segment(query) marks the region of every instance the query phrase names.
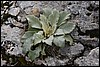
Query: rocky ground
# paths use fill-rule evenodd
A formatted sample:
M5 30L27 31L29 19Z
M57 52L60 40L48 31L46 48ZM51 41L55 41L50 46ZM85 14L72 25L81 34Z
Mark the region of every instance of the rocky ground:
M1 66L33 66L37 65L46 66L99 66L99 1L1 1ZM70 12L71 14L71 18L69 19L75 23L76 23L76 27L74 31L71 34L74 40L74 44L73 46L69 46L67 45L63 48L61 48L58 50L59 54L55 54L55 52L54 51L50 51L52 53L50 53L45 57L43 59L37 58L34 62L30 62L27 57L23 56L23 54L21 49L22 44L20 41L21 37L24 33L27 28L28 24L26 19L25 16L31 14L33 14L33 12L32 12L34 8L38 8L41 12L43 7L44 9L45 7L48 8L55 8L60 11L64 10ZM47 51L49 52L49 50Z

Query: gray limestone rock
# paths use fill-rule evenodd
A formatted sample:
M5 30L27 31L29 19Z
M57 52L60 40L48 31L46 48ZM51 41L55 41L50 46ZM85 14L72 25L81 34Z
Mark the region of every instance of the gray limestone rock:
M99 66L99 47L96 48L92 50L91 51L88 55L89 56L83 57L85 56L77 58L74 62L76 64L80 66Z
M99 47L95 47L97 48L92 49L88 55L87 57L91 57L90 56L94 58L99 59Z
M44 62L43 60L43 64L46 66L59 66L66 65L66 62L68 62L68 59L64 59L62 60L52 57L47 57L45 60Z
M1 29L1 33L6 33L7 38L6 36L5 39L5 40L9 40L10 41L15 40L16 41L20 41L19 37L20 39L22 32L23 34L23 29L20 29L17 27L12 28L8 25L2 25Z
M17 3L22 9L32 6L34 6L34 1L17 1Z
M23 31L23 30L16 27L12 28L9 25L2 25L2 27L1 27L1 40L3 43L0 45L3 46L5 48L7 53L10 53L11 55L18 55L18 54L22 54L22 50L21 47L22 45L20 41L20 38ZM7 42L8 40L9 42ZM11 43L11 42L13 42ZM10 42L10 43L9 42Z
M99 46L99 39L95 37L94 38L90 38L90 36L78 36L79 39L77 40L81 42L85 45L95 47Z
M21 22L25 22L26 20L25 16L24 18L23 16L21 19Z
M84 51L84 46L83 45L79 43L76 43L72 46L67 46L63 48L60 49L60 51L61 55L68 56L70 58L77 56L81 53L82 53L83 49Z
M99 2L97 1L93 1L95 2L90 1L84 2L86 1L80 1L82 2L77 1L79 2L68 2L71 3L67 5L66 9L69 9L73 16L70 18L73 20L79 20L79 22L77 23L81 30L81 31L85 33L86 30L98 29L99 27L99 23L98 25L99 19L99 10L98 6L99 8L98 4L95 4Z
M99 59L95 59L90 57L81 57L77 59L76 58L75 63L78 64L80 66L99 66Z
M32 12L32 7L28 7L30 8L27 8L24 10L26 14L31 14Z
M8 13L14 16L17 16L19 14L20 10L20 8L18 7L14 8L10 8L9 12Z

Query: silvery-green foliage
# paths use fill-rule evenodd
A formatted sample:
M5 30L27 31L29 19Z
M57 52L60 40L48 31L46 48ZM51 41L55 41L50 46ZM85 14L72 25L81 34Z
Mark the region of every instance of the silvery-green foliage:
M59 47L63 47L65 46L65 42L68 41L69 41L70 46L71 45L73 44L73 40L71 36L68 34L72 32L75 27L75 24L66 20L67 19L69 19L69 17L71 14L65 11L63 11L59 12L58 10L54 9L53 10L49 8L45 8L44 10L43 8L43 14L40 14L40 17L38 18L33 15L27 15L26 17L28 21L29 26L28 31L27 30L23 36L22 35L23 48L23 52L26 53L28 52L28 57L32 60L33 60L38 57L39 57L40 54L45 55L46 55L45 52L45 45L43 44L46 44L52 46L52 44L54 44ZM33 50L31 50L32 45L33 46L37 46L35 45L40 45L38 46Z

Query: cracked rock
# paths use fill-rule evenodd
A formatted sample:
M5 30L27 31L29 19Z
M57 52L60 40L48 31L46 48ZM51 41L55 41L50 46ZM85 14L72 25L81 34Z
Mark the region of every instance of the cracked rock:
M2 27L1 27L1 33L2 35L1 35L1 38L2 40L1 40L3 43L2 46L5 47L7 53L10 53L11 55L13 54L14 55L22 54L22 49L21 49L21 46L22 46L21 42L20 42L20 37L21 37L22 32L24 31L22 29L19 29L20 28L14 27L14 28L11 28L9 25L2 25ZM10 44L7 42L6 41L9 41L13 43L10 43ZM6 43L4 43L5 41ZM13 46L15 44L15 46ZM9 45L8 44L9 44ZM7 46L7 47L6 47Z
M20 8L18 7L14 8L10 8L9 13L10 14L14 16L17 16L19 14L20 10Z
M21 46L14 46L16 47L11 46L10 49L9 48L6 52L10 54L11 55L19 56L17 55L22 54L22 50Z
M86 56L90 53L91 49L90 47L85 47L85 49L83 55L84 56Z
M94 37L95 38L90 38L90 36L78 36L79 39L77 40L79 41L85 45L95 47L99 46L99 39Z
M62 60L52 57L48 57L44 60L46 61L42 63L46 66L57 66L66 65L66 62L68 62L68 59L64 59Z
M60 51L61 55L68 56L70 58L74 57L80 54L80 52L81 54L84 49L84 46L80 43L76 43L72 46L67 46L63 48L60 49Z
M84 56L82 57L77 58L74 62L76 64L80 66L99 66L99 47L96 48L92 50L91 51L88 55L89 56L85 57Z
M9 23L19 27L24 27L24 25L22 23L18 22L14 19L10 17L9 19L8 17L8 21L5 21L6 24L10 24Z
M9 25L2 25L2 27L1 27L1 34L3 33L6 33L6 35L7 37L5 37L5 40L9 40L9 41L15 40L15 41L20 41L20 39L19 39L21 37L21 34L23 33L23 29L20 29L18 27L11 28ZM1 35L2 36L2 35Z
M30 14L32 9L33 8L28 8L24 10L26 13L26 14Z
M34 2L32 1L17 1L17 3L22 9L32 6L34 6Z
M90 56L94 58L99 59L99 47L95 47L97 48L92 49L88 55L87 57L91 57Z
M87 2L81 1L82 2L76 1L78 2L74 1L76 2L70 2L70 5L67 6L66 9L68 8L72 14L74 16L70 18L72 18L72 20L79 20L79 23L77 23L81 30L81 31L85 33L86 30L99 29L99 23L98 25L99 21L99 8L98 1L93 1L95 2L91 1L92 2L88 1Z

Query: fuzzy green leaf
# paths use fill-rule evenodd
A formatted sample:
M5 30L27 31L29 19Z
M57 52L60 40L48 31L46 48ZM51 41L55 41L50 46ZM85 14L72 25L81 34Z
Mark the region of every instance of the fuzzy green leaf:
M40 22L38 18L33 15L30 15L26 16L27 19L32 28L35 28L42 29L41 23Z
M66 35L64 36L65 40L70 42L70 46L71 45L73 44L73 40L71 36L70 35Z
M22 52L23 50L23 53L27 53L27 50L28 52L33 44L33 42L32 37L30 37L28 38L24 41Z
M59 16L59 12L58 11L54 9L52 13L49 15L48 19L51 26L54 25L56 25L57 21L58 23Z
M23 39L28 38L32 36L34 36L32 35L36 32L32 31L29 31L25 32L25 33L22 37Z
M49 8L44 8L43 11L43 15L45 15L48 19L48 17L51 13L53 11Z
M41 49L41 46L38 46L34 51L30 50L28 54L28 56L32 61L38 57L39 57Z
M57 28L57 25L53 25L52 27L52 31L51 34L54 34Z
M75 27L75 24L73 23L68 23L70 22L62 24L58 29L57 29L55 34L58 35L64 34L68 34L68 33L72 32Z
M64 36L57 36L55 37L54 38L53 42L56 46L63 47L65 46L65 40Z
M61 29L57 29L54 35L60 35L64 34L63 30Z
M54 39L53 35L51 36L47 39L42 41L49 45L51 46L52 45L53 37Z
M39 31L41 31L41 29L33 28L32 29L31 25L29 25L28 30L29 31L34 31L36 33Z
M43 32L44 31L39 31L39 32L34 34L33 36L34 38L33 37L34 41L34 45L38 44L39 43L44 39Z
M44 15L40 15L40 21L41 19L40 23L41 21L43 31L45 32L45 37L47 33L48 35L49 31L49 25L47 19Z
M60 11L59 19L57 25L59 26L63 23L65 23L65 20L68 19L69 19L70 13L66 12L67 11L62 11L61 13Z

